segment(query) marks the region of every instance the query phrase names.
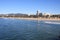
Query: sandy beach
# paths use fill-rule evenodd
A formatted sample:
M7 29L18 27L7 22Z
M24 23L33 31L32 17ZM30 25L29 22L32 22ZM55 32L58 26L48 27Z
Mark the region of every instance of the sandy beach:
M19 19L30 20L53 20L60 21L60 18L26 18L14 17L0 17L0 18L4 18L15 19Z

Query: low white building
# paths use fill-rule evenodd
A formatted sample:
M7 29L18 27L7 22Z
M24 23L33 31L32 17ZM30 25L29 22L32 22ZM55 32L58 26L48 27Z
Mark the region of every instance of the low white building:
M49 16L49 17L53 14L48 13L44 13L43 16Z

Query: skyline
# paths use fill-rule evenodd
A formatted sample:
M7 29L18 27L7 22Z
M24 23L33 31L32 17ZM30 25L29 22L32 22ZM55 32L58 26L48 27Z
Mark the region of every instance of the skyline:
M36 14L36 11L39 10L44 13L59 14L60 14L60 0L0 0L0 14L11 13L21 13L32 14Z

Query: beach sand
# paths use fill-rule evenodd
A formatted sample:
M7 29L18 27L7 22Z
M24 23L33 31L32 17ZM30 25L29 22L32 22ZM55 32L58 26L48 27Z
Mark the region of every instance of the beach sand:
M60 18L26 18L14 17L0 17L1 18L6 18L15 19L19 19L30 20L53 20L60 21Z

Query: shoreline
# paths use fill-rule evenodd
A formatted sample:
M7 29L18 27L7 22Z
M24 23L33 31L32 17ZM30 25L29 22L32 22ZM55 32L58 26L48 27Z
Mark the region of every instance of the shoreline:
M49 21L47 20L56 21L60 21L60 18L25 18L13 17L0 17L0 18L4 18L15 19L19 19L30 20L46 20Z

